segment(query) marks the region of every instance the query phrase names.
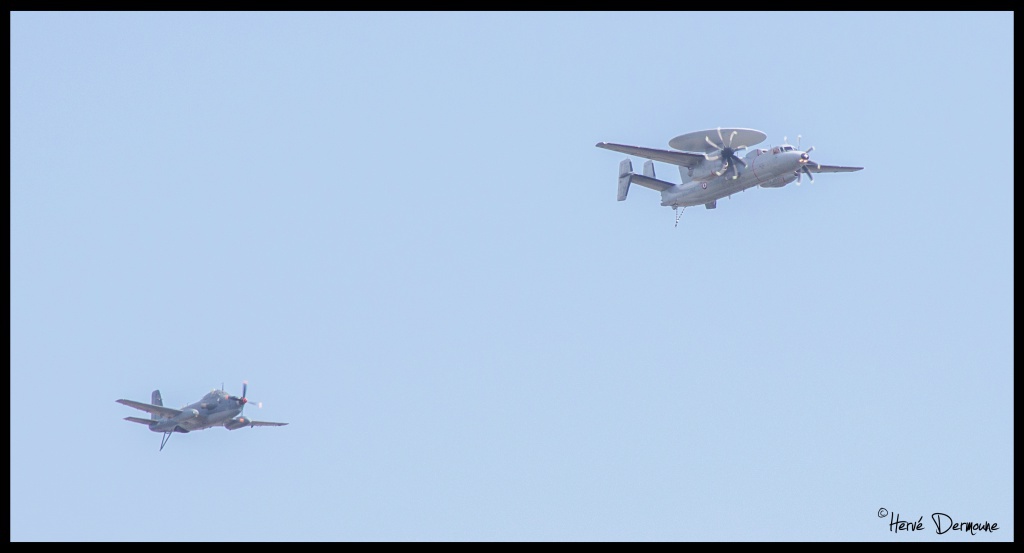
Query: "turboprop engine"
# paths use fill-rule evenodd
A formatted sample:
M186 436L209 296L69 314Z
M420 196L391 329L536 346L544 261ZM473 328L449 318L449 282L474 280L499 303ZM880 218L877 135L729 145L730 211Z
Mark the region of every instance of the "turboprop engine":
M246 426L250 424L251 420L241 416L236 418L228 420L224 424L225 428L229 430L233 430L241 428Z

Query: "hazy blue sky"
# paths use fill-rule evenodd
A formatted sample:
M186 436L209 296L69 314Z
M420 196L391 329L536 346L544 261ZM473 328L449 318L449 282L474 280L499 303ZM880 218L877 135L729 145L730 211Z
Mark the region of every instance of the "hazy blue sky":
M664 13L11 13L11 540L771 540L1013 540L1013 13ZM657 193L637 186L625 202L615 202L619 154L593 147L599 140L662 148L677 134L719 126L759 128L773 145L799 135L820 163L865 166L859 173L819 175L814 183L750 191L719 202L717 210L687 209L677 229ZM238 394L244 379L263 410L245 413L290 426L174 435L161 453L159 435L121 418L146 415L114 402L118 397L147 401L155 387L176 408L219 386ZM999 525L991 534L934 533L933 512ZM881 508L925 525L923 531L892 533ZM675 167L658 163L659 176L678 182Z

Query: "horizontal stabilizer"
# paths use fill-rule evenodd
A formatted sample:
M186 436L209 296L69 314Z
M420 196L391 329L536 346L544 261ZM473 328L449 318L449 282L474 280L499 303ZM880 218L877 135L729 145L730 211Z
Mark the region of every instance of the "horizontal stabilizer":
M649 177L643 175L633 174L630 179L633 183L659 191L663 191L671 188L676 185L672 183Z
M660 180L655 177L653 161L646 161L644 167L642 175L633 173L631 161L628 158L620 162L618 180L618 191L617 200L622 201L626 199L630 184L635 183L639 185L659 191L663 191L676 186L669 182Z
M175 409L158 405L147 404L130 400L120 399L115 402L166 418L174 417L181 414L182 411Z
M135 417L125 417L124 420L137 423L144 424L148 426L153 423L158 421L150 419L146 419Z

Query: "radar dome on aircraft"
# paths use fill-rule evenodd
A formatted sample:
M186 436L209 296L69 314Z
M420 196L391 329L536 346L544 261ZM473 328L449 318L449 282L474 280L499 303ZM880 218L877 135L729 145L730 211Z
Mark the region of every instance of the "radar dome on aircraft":
M759 130L743 128L717 128L708 130L692 132L677 136L669 141L669 147L683 151L710 153L728 147L736 150L755 145L764 141L768 136Z

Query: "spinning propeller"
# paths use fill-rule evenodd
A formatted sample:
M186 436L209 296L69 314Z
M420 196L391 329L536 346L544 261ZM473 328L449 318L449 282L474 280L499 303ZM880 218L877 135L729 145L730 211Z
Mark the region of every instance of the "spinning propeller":
M244 406L250 401L246 398L247 388L247 381L243 381L243 392L241 397L231 396L228 397L228 400L232 400L237 402L241 404L244 411ZM262 402L258 402L256 405L258 409L262 409Z
M813 176L808 167L808 164L815 164L820 170L820 164L814 162L809 159L809 153L814 150L813 146L802 153L799 161L800 167L796 172L797 179L796 184L800 186L802 173L806 173L813 184L814 179ZM797 149L799 150L800 135L798 135L798 144Z
M737 133L734 129L727 140L722 136L721 127L718 127L718 133L719 142L715 143L712 139L705 134L705 141L718 151L714 155L704 154L705 158L710 161L722 159L722 166L714 175L721 176L731 167L732 169L732 179L738 179L738 171L736 164L746 167L746 163L734 153L747 148L746 144L733 147L732 142Z

